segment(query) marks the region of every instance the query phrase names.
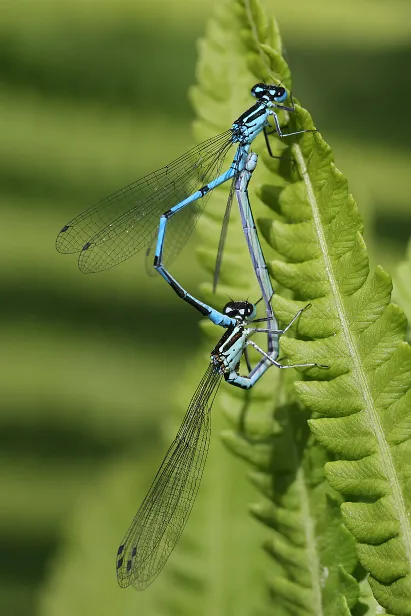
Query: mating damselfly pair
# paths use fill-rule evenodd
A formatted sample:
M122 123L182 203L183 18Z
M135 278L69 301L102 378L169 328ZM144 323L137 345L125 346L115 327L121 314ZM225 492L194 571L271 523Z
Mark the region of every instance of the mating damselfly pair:
M198 490L208 451L210 435L210 411L222 377L230 384L245 389L251 388L272 364L280 368L297 367L278 363L279 336L285 332L305 309L300 310L285 329L279 329L271 305L273 291L249 202L247 187L258 158L250 151L252 142L263 131L268 151L272 155L267 130L271 125L268 119L273 118L275 130L279 137L297 135L315 129L302 130L286 134L282 132L276 110L294 111L294 105L283 105L288 93L282 86L257 84L250 91L258 101L234 122L229 130L202 143L168 165L148 175L93 206L64 226L57 238L57 249L61 252L79 252L79 267L84 273L96 272L115 266L155 241L153 266L180 297L217 325L224 327L226 331L212 352L210 364L191 401L181 426L161 465L152 485L119 548L116 562L117 576L120 586L133 585L140 589L147 587L159 573L173 550L186 524ZM266 317L257 319L255 305L247 301L230 301L221 312L199 300L185 290L166 268L185 243L214 188L229 181L231 186L221 233L214 278L217 282L232 200L236 193L246 240L265 306ZM248 346L254 347L262 357L257 365L251 369L246 351ZM267 351L262 350L250 337L256 333L267 333ZM237 147L229 169L221 174L222 164L232 145ZM249 375L241 376L239 372L240 360L245 355ZM261 321L266 321L266 328L248 326ZM299 367L326 367L317 364L305 363Z

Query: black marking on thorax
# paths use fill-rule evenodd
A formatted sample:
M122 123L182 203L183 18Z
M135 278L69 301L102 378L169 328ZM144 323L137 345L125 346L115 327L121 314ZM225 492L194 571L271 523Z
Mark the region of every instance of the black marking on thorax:
M243 336L244 327L236 325L237 326L230 326L220 340L213 351L211 355L214 356L219 357L222 353L226 353L230 348L234 346L237 341ZM232 334L236 327L238 327L238 332L233 336L229 342L226 348L225 344Z
M266 113L266 107L259 102L258 102L246 111L237 119L235 123L242 124L247 124L248 122L252 122L257 118Z
M219 355L221 347L224 343L231 335L235 328L235 326L234 325L230 325L225 332L211 353L211 356L215 356Z
M237 334L233 336L230 342L230 348L241 338L243 334L244 328L242 327L237 333ZM225 352L228 349L224 349ZM223 344L222 346L224 346Z

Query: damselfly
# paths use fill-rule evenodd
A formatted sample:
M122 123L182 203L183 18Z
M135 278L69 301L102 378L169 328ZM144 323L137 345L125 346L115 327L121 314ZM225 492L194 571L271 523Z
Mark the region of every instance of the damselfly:
M238 174L235 184L235 191L238 202L243 231L249 251L252 264L261 293L261 298L264 302L266 315L267 327L270 331L267 334L267 352L270 356L270 358L277 359L279 352L279 342L278 337L270 332L273 330L278 330L278 324L274 313L271 302L274 292L263 253L248 196L248 185L251 179L252 174L256 167L258 158L255 153L250 153L247 157L243 170ZM247 368L251 371L246 350L245 351L245 357L247 361ZM266 362L267 367L272 364Z
M273 118L274 128L279 138L313 131L313 129L282 133L277 111L281 109L292 113L295 109L291 96L289 106L283 104L288 95L283 86L260 84L255 85L250 92L258 101L237 119L227 131L208 140L193 148L175 161L120 190L85 211L63 227L57 238L56 245L58 251L64 253L79 253L79 269L86 273L101 271L117 265L153 242L157 236L154 260L154 267L170 283L172 278L165 267L180 250L189 236L213 189L229 180L233 180L226 212L229 212L236 179L243 168L252 143L260 133L264 133L268 150L272 157L267 130L271 125L268 118ZM229 169L221 174L222 165L229 149L236 144L237 148ZM222 229L216 272L218 277L219 265L228 219L227 215ZM168 238L165 244L166 229Z
M282 365L262 350L250 337L253 333L268 332L267 328L246 327L255 321L256 306L248 301L228 302L221 314L221 322L228 323L227 330L211 353L211 361L192 398L182 423L165 457L149 490L117 552L116 566L119 585L124 588L131 584L141 591L157 577L180 538L193 506L201 480L209 447L211 424L211 408L222 378L232 385L245 389L251 388L264 373L258 370L252 375L240 376L238 369L241 358L247 346L252 345L269 364L282 368L323 366L312 363ZM277 336L286 332L307 306L300 310L283 330L270 330L271 334Z
M116 563L118 582L123 588L131 584L141 590L147 587L160 572L180 538L193 506L198 491L206 460L210 438L211 407L223 376L229 384L245 389L250 389L272 365L282 368L301 367L327 367L320 364L310 363L283 366L278 362L279 336L287 331L307 306L299 311L285 329L279 329L271 305L273 291L249 204L247 187L257 161L256 154L250 154L237 179L235 187L245 234L254 268L266 307L266 318L256 318L256 306L248 301L228 302L221 313L192 297L192 304L215 323L225 327L226 331L211 354L211 362L191 401L181 426L163 461L151 487L118 550ZM249 372L247 376L240 376L239 371L240 360L250 344L260 353L261 359L253 369L247 364ZM267 333L267 353L249 338L255 333ZM267 328L246 327L249 323L267 321Z

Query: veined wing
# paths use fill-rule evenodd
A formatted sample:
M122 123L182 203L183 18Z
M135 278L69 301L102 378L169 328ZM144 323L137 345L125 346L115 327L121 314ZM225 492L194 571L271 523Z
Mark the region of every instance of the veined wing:
M200 199L191 203L186 207L179 211L175 216L168 220L162 258L162 262L167 266L173 261L187 241L206 205L212 193L212 190ZM157 273L153 266L155 252L157 241L157 228L152 240L149 244L146 254L146 271L150 277ZM224 158L222 155L216 162L214 170L210 170L210 178L217 178L220 174Z
M166 194L158 192L155 199L150 200L150 213L144 217L136 218L136 210L132 210L95 236L84 246L79 258L79 267L84 273L96 272L112 267L127 259L154 240L154 246L161 214L194 193L201 187L218 176L222 167L226 153L232 144L230 140L212 157L202 159L201 165L202 169L200 176L196 177L200 167L198 162L174 182L171 198ZM168 221L167 230L163 252L163 262L169 264L178 253L186 242L210 196L212 192L208 192L205 196L189 204Z
M229 130L194 147L185 154L168 165L142 178L99 202L75 218L62 229L57 238L56 247L59 252L68 253L81 252L79 261L80 269L86 272L99 271L113 266L130 257L149 243L156 232L161 214L189 196L199 188L214 178L232 144L232 134Z
M214 270L213 283L213 292L215 293L218 284L222 262L225 244L227 236L228 228L236 182L237 180L237 175L235 175L232 180L229 194L223 219L216 259L216 262Z
M193 506L200 484L208 451L210 438L210 411L222 377L217 366L210 364L199 385L191 401L181 426L163 461L152 485L119 548L117 555L117 577L120 587L126 587L132 583L137 589L143 590L157 577L180 538Z

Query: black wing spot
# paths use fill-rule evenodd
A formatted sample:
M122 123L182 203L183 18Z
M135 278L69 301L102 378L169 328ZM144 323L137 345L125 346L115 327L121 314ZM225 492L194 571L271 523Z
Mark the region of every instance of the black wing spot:
M88 242L83 246L82 251L84 251L89 250L87 249L91 246L91 242Z
M125 559L121 558L120 558L117 563L117 569L120 569L121 568L123 564L123 560Z
M132 565L132 561L130 560L128 560L127 563L127 571L128 573L131 569Z
M124 548L124 544L123 544L119 546L118 550L117 555L119 555L123 552Z
M65 225L61 230L60 232L63 233L67 231L69 229L70 225Z
M137 548L135 546L132 551L132 558L134 558L135 557L137 552Z

